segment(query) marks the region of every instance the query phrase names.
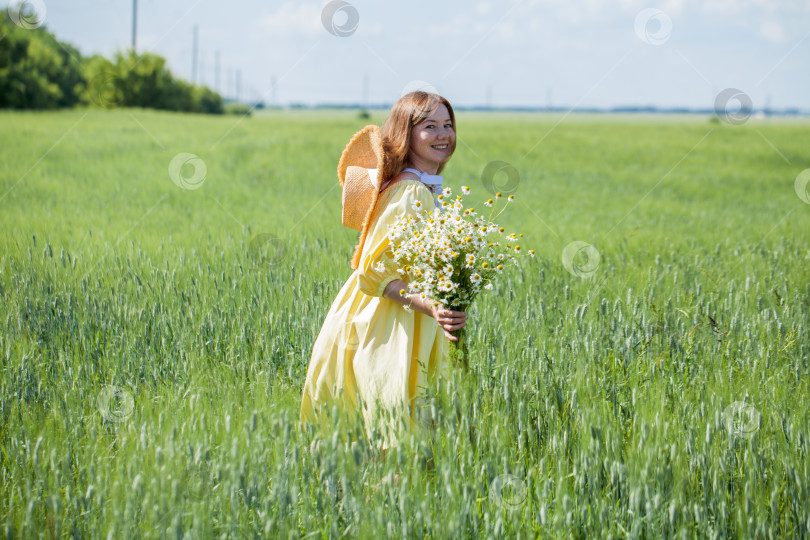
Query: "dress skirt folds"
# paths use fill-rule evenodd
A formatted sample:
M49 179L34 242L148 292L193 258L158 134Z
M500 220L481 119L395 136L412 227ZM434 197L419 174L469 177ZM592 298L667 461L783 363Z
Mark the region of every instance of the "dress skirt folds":
M372 444L380 448L396 447L398 427L403 422L413 428L427 382L435 376L447 377L447 341L442 330L432 317L403 307L381 296L390 281L403 278L398 272L387 236L389 226L393 226L403 215L412 215L435 206L431 191L417 180L400 180L382 192L374 209L358 267L343 286L331 306L314 345L303 390L300 417L303 424L319 424L327 426L334 406L342 413L363 415L366 433ZM379 432L379 439L374 440L374 431Z

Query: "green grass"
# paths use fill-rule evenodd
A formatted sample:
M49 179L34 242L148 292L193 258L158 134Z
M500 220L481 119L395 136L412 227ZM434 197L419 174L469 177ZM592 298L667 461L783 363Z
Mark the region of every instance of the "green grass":
M469 320L473 373L450 380L436 397L437 432L416 432L382 462L367 461L359 449L327 436L319 450L298 426L298 407L311 349L329 305L351 272L348 262L358 234L340 225L340 195L335 170L342 147L363 122L350 112L269 111L244 119L132 111L77 110L58 113L2 113L0 175L0 494L0 515L7 537L339 537L438 537L809 537L810 527L809 425L810 206L795 196L794 179L810 165L808 122L750 121L741 127L710 123L707 119L458 113L458 151L444 172L447 185L472 187L467 203L488 197L480 177L487 163L501 159L519 171L518 200L498 220L519 233L539 257L504 275L496 295L481 298ZM202 158L208 171L200 189L183 191L168 177L169 162L182 151ZM602 262L587 280L565 271L562 248L578 239L594 245ZM119 423L104 418L98 403L110 384L133 396L134 410ZM744 402L754 409L744 437L728 429L732 403ZM399 487L377 483L390 470L401 472ZM435 469L423 471L426 449L433 453Z

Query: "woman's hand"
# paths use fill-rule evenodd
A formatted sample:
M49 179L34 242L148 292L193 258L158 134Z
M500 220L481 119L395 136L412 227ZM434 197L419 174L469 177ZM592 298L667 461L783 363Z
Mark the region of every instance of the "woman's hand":
M452 335L451 332L462 328L466 325L467 317L465 312L449 310L439 306L431 308L431 314L438 324L444 331L446 337L452 341L456 341L459 339Z
M416 294L406 297L399 292L408 286L404 281L398 279L390 282L383 292L383 297L388 299L402 306L407 306L412 309L433 317L444 331L446 337L452 341L458 341L457 337L453 336L450 332L463 328L466 324L467 316L465 312L455 311L446 309L440 306L434 307L432 299L422 300Z

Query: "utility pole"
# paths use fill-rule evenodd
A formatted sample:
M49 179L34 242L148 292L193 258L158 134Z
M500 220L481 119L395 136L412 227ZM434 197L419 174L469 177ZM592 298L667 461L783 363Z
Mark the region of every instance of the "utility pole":
M362 107L364 108L368 108L369 103L369 77L368 73L366 73L363 80L363 84Z
M196 24L193 28L193 33L192 56L192 84L196 84L197 78L197 65L198 43L198 27Z
M136 42L137 20L137 0L133 0L133 5L132 28L132 48L134 54L136 51Z
M217 50L215 54L215 88L216 92L221 93L220 88L220 52Z

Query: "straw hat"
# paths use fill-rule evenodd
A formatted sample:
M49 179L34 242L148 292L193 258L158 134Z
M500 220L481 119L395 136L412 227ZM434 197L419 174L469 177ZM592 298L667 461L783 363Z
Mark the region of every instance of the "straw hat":
M343 151L337 169L338 175L342 189L342 224L356 230L362 230L364 223L374 206L379 192L379 184L377 170L382 164L383 158L382 139L380 129L375 125L368 125L356 133L351 139Z
M380 129L375 125L369 125L354 134L342 153L337 170L342 190L342 223L351 228L362 231L351 260L351 269L358 269L365 239L369 231L371 216L378 199L380 186L378 170L383 167L384 155Z

